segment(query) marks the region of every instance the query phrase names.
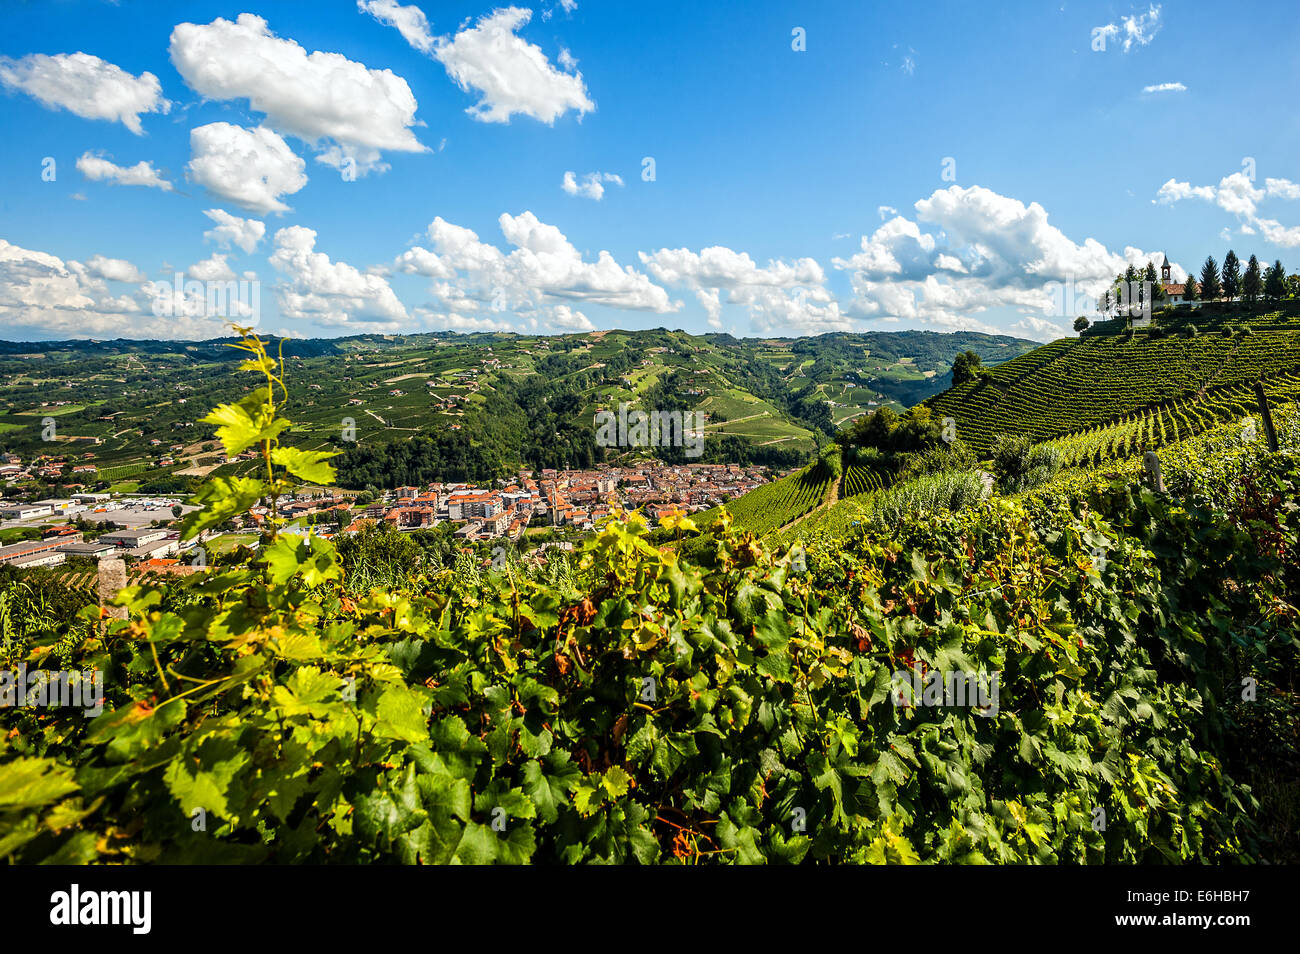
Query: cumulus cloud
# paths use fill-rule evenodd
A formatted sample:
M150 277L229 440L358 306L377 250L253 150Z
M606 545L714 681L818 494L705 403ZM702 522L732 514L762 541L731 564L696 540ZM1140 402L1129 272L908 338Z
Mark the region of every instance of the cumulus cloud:
M163 97L159 80L153 73L145 72L136 76L98 57L81 52L55 55L30 54L18 59L0 56L0 85L29 94L49 109L65 109L82 118L120 122L137 135L143 134L140 116L146 113L168 113L172 104Z
M309 181L303 171L305 164L273 130L261 127L249 130L223 121L193 128L190 135L192 158L187 167L189 178L219 196L259 215L290 210L278 197L298 192Z
M1194 187L1188 182L1180 182L1171 178L1161 186L1154 201L1160 204L1170 204L1188 198L1198 198L1208 200L1213 200L1215 196L1215 189L1210 186Z
M1300 185L1283 178L1267 178L1265 182L1266 194L1271 197L1293 200L1300 200Z
M722 328L721 312L724 301L745 308L754 327L765 334L779 329L807 333L852 329L853 323L840 313L838 303L825 287L826 276L820 265L810 257L789 262L773 260L762 268L746 253L714 245L695 252L685 248L659 250L653 253L638 253L651 276L665 285L683 287L694 291L712 326Z
M84 264L39 251L25 249L0 238L0 325L40 337L61 338L206 339L224 333L225 318L210 317L200 301L198 310L157 313L153 308L153 283L145 282L126 293L116 295L108 289L107 280L135 284L141 275L132 263L96 255Z
M215 227L203 233L205 240L213 242L223 248L237 247L248 253L252 253L265 235L266 227L263 221L235 216L222 209L206 209L203 214L216 223Z
M531 19L531 10L508 6L481 17L476 25L458 32L453 38L442 37L437 40L434 55L461 89L478 93L481 99L466 112L479 121L507 123L517 113L550 124L571 109L581 116L596 109L579 72L557 70L539 47L519 37L516 32Z
M547 320L552 327L559 329L571 331L587 331L594 330L594 325L585 314L561 303L550 308L547 314Z
M1186 91L1187 87L1180 82L1168 82L1144 87L1143 92L1149 94L1167 92L1181 92Z
M1263 218L1259 213L1259 204L1266 199L1300 200L1300 185L1283 178L1266 178L1264 188L1258 188L1249 176L1240 171L1221 178L1217 186L1193 186L1188 182L1179 182L1172 178L1161 186L1153 203L1169 205L1191 198L1214 202L1219 208L1232 215L1239 221L1241 233L1247 235L1260 234L1269 242L1287 248L1300 246L1300 227L1286 227L1275 219ZM1225 227L1220 237L1227 241L1231 236L1231 230Z
M300 226L292 226L278 230L274 237L275 250L269 259L272 265L285 276L285 281L275 287L281 316L333 327L344 326L356 331L387 330L410 319L405 308L382 276L365 273L346 263L332 261L326 253L315 251L316 231Z
M1121 48L1126 54L1136 47L1144 47L1150 44L1162 25L1160 20L1161 6L1157 4L1151 4L1146 12L1121 17L1119 24L1112 22L1096 28L1092 32L1093 36L1105 36L1108 40L1117 39L1121 41Z
M420 8L414 5L402 6L394 0L358 0L357 5L359 12L367 13L380 22L397 29L404 39L415 49L427 55L433 50L434 41L426 16Z
M400 272L447 280L455 279L457 271L435 253L422 247L415 247L400 255L393 266Z
M400 256L394 266L400 271L435 278L431 290L443 309L470 315L485 306L497 312L509 310L523 317L537 313L547 320L570 323L579 312L556 310L556 306L599 305L630 310L666 313L678 311L682 303L671 301L667 292L630 266L621 266L608 251L599 251L595 261L587 261L559 229L539 220L528 210L516 216L502 214L497 221L512 251L508 252L482 241L474 231L436 217L426 230L432 249L417 246Z
M186 273L188 277L200 281L233 281L238 278L227 262L228 256L218 253L214 253L208 258L195 263L188 268Z
M982 187L951 186L915 203L915 219L898 215L862 238L858 254L831 260L834 268L849 272L854 295L844 313L852 318L897 319L929 323L952 329L998 331L978 316L993 309L1015 308L1025 315L1015 329L1031 337L1055 336L1065 328L1061 321L1095 309L1095 298L1129 262L1162 261L1163 255L1128 247L1121 256L1092 238L1076 243L1049 222L1047 211L1038 203L1027 204Z
M1009 331L1018 336L1040 341L1048 341L1068 336L1073 333L1073 328L1067 326L1063 323L1028 315L1011 325Z
M592 199L598 201L602 199L605 191L604 183L609 182L622 187L624 183L623 179L616 174L596 172L588 173L579 180L573 171L565 171L561 188L568 194Z
M415 317L421 327L428 330L442 330L466 333L473 332L518 332L522 330L519 326L501 317L484 316L480 317L438 311L424 306L419 306L414 309Z
M76 161L76 168L88 179L94 181L105 181L111 184L158 188L164 191L173 191L173 184L167 180L148 162L143 160L130 167L123 167L87 151Z
M110 258L97 254L87 261L86 266L88 273L95 277L114 281L137 284L142 283L145 279L144 273L133 264L126 260Z
M97 278L106 278L111 282L129 282L132 286L144 281L144 273L124 259L110 259L101 255L94 255L86 264L86 272Z
M207 98L218 100L247 99L252 109L265 114L264 125L281 134L294 136L318 149L318 161L343 169L351 159L360 173L387 169L381 161L382 151L427 152L412 132L418 103L405 80L389 70L374 70L334 52L308 52L296 42L273 35L263 18L245 12L234 22L219 18L206 25L181 23L171 31L170 59L190 87Z

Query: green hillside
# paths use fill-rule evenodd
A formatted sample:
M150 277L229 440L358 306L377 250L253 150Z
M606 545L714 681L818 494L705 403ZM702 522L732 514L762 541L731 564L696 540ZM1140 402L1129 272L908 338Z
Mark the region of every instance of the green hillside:
M1192 336L1185 331L1161 335L1145 331L1131 335L1093 335L1056 341L991 369L976 380L964 383L924 402L937 416L954 418L959 438L980 452L988 451L996 434L1024 434L1041 442L1074 432L1120 422L1145 412L1166 411L1169 422L1208 413L1217 420L1213 402L1225 391L1266 378L1284 378L1300 370L1300 330L1262 322L1241 327L1208 326Z
M596 446L593 415L624 403L646 409L696 410L708 416L703 461L799 467L837 426L879 406L903 407L945 388L954 355L971 348L992 365L1033 348L1023 339L967 333L908 332L824 335L806 339L746 339L655 329L548 336L481 334L366 335L334 340L273 342L284 349L295 447L355 451L339 463L341 479L349 486L409 484L416 473L443 480L487 479L521 467L585 467L616 461L623 451ZM65 456L98 469L76 482L106 485L129 478L143 487L181 490L212 473L223 477L254 470L252 462L227 463L197 411L218 402L236 383L236 353L221 342L0 342L0 449L29 459L39 454ZM44 419L56 421L55 440L43 441Z
M1299 709L1295 704L1295 607L1300 601L1300 414L1279 407L1277 452L1228 425L1162 450L1167 489L1139 485L1132 460L1104 472L1063 471L1030 490L985 497L980 473L956 468L912 476L917 460L936 462L927 413L895 424L879 452L909 454L892 486L813 511L796 528L800 549L721 525L705 561L652 545L643 519L615 517L572 553L495 569L459 553L452 563L421 563L374 587L349 548L270 519L259 550L237 549L215 573L144 577L113 600L123 618L100 612L95 593L63 574L0 566L4 619L0 667L104 672L95 705L0 708L0 771L10 796L0 806L0 858L9 864L875 863L1126 864L1295 863ZM251 439L281 468L262 481L208 483L184 529L191 536L330 465L281 451L280 404L269 388L258 410L230 428L227 454ZM834 488L835 461L826 458L740 502L735 509L772 526ZM991 464L1001 481L1008 456L998 452ZM854 516L829 526L845 504Z
M1099 327L1077 338L1060 339L981 372L978 377L930 398L899 417L886 408L839 430L843 472L833 498L823 494L824 508L772 506L779 492L767 487L726 504L738 528L788 545L816 534L833 537L863 524L890 525L909 513L963 509L993 493L1014 494L1056 480L1091 481L1099 469L1132 473L1144 451L1191 446L1188 440L1218 429L1234 430L1248 441L1262 441L1256 383L1261 384L1271 405L1277 410L1300 402L1300 302L1287 300L1275 311L1247 314L1241 306L1178 315L1160 314L1154 327L1131 333L1117 322ZM703 538L684 543L683 553L697 556L706 549ZM949 417L956 427L949 433L943 424Z

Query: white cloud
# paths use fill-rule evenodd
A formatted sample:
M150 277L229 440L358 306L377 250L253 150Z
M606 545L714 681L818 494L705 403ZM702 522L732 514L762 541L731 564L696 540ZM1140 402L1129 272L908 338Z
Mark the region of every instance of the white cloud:
M1170 204L1188 198L1198 198L1213 201L1215 194L1214 188L1210 186L1192 187L1189 182L1178 182L1172 177L1161 186L1157 193L1157 198L1152 201L1161 204Z
M360 173L388 168L381 161L382 151L427 152L412 132L418 103L405 80L389 70L373 70L340 54L317 51L309 54L298 43L273 35L262 17L243 12L234 23L220 18L207 25L181 23L171 32L170 53L172 61L189 86L207 98L219 100L247 99L252 109L265 114L264 126L301 139L319 150L317 160L342 169L349 158L354 160Z
M190 134L192 159L187 168L189 177L215 194L259 215L290 210L278 197L297 192L307 184L304 161L294 153L280 136L265 127L246 129L223 121L192 129Z
M935 238L927 234L922 234L917 224L901 216L897 216L878 228L870 238L863 235L859 252L847 260L838 258L832 259L835 268L850 269L878 275L892 275L901 278L915 277L928 271L933 261Z
M315 251L316 231L300 226L291 226L278 230L274 237L275 250L268 260L287 278L276 289L281 315L285 318L303 320L326 326L345 326L356 331L373 330L392 330L393 326L409 320L406 310L382 276L364 273L344 262L334 262L324 253Z
M566 171L563 177L562 190L571 195L586 197L598 201L602 199L605 191L604 182L610 182L622 187L624 183L622 178L616 174L596 172L588 173L578 180L573 171Z
M164 191L173 191L173 184L167 180L148 162L143 160L130 167L119 166L110 161L86 152L76 161L76 168L88 179L94 181L105 181L111 184L158 188Z
M853 323L840 314L838 303L825 287L826 276L820 265L809 257L790 262L774 260L762 268L746 253L714 245L695 252L685 248L659 250L653 253L639 252L640 259L654 278L666 285L687 288L694 291L713 327L721 327L722 292L726 293L725 302L746 308L751 321L758 330L765 333L779 329L792 329L800 333L816 333L833 330L852 330Z
M522 314L544 306L581 303L665 314L679 310L682 303L671 301L667 292L630 266L621 266L607 250L598 253L595 262L588 262L557 227L539 221L533 213L526 211L517 216L502 214L498 221L507 242L515 248L507 254L495 246L481 242L476 232L436 217L427 230L433 251L415 247L399 258L395 266L402 271L428 275L437 279L432 290L445 308L470 312L488 302L497 311L509 309Z
M587 331L594 330L594 326L585 314L572 308L568 305L560 304L549 309L548 321L551 326L557 329Z
M1181 92L1186 91L1187 87L1180 82L1167 82L1144 87L1143 92L1149 94L1153 93L1172 92Z
M63 108L82 118L119 121L138 136L143 134L140 117L144 113L168 113L172 104L162 96L159 79L149 71L135 76L115 65L90 54L78 53L57 55L29 54L19 59L0 57L0 85L29 94L48 108Z
M1267 196L1291 200L1300 199L1300 185L1286 179L1276 178L1266 178L1265 183Z
M882 222L891 216L897 215L898 210L891 206L885 205L878 206L877 212Z
M1160 189L1154 202L1161 204L1172 204L1187 198L1197 198L1212 201L1220 208L1236 217L1241 226L1241 233L1247 235L1259 233L1269 242L1288 248L1300 246L1300 227L1283 226L1277 220L1262 218L1258 211L1258 204L1265 199L1300 199L1300 185L1286 179L1270 178L1265 180L1265 189L1257 188L1248 176L1241 172L1236 172L1222 178L1217 186L1192 186L1186 182L1178 182L1171 178ZM1219 236L1224 241L1231 240L1231 229L1224 227Z
M435 253L421 247L415 247L402 254L395 263L395 268L399 271L409 274L416 274L446 280L454 279L457 275L456 270L446 263Z
M1300 247L1300 226L1293 226L1289 227L1283 226L1276 220L1270 219L1256 219L1255 224L1263 235L1266 240L1281 247L1290 248Z
M1149 45L1161 28L1160 16L1161 6L1157 4L1151 4L1146 12L1122 17L1119 24L1113 22L1093 29L1093 35L1103 35L1109 39L1122 38L1122 50L1126 53L1135 47L1143 47Z
M854 296L844 314L876 320L892 318L936 324L945 328L997 331L977 316L992 309L1018 308L1025 316L1016 329L1032 337L1055 336L1064 326L1053 320L1093 311L1095 298L1130 261L1161 261L1163 255L1130 248L1119 256L1091 238L1076 243L1049 222L1046 210L1037 203L1027 204L984 188L951 186L915 203L915 221L898 215L861 239L861 250L852 257L832 259L835 268L849 272Z
M416 6L401 6L394 0L357 0L358 12L367 13L380 22L397 29L404 39L415 49L427 55L432 51L434 40L429 28L428 20L422 10Z
M522 114L550 124L571 109L577 111L580 117L596 108L589 96L580 73L557 70L538 46L522 39L516 32L531 19L531 10L508 6L481 17L475 26L458 32L453 38L439 37L434 54L461 89L480 93L480 101L466 111L471 117L486 122L509 122L513 115Z
M174 317L156 314L152 308L152 283L145 282L127 294L113 295L109 290L105 280L135 283L141 274L131 263L96 255L87 264L63 260L49 253L25 249L0 239L0 324L9 329L21 329L41 337L164 339L206 339L224 333L225 319L205 317L204 311L180 313Z
M1033 316L1027 315L1010 326L1010 331L1018 336L1040 341L1050 341L1071 335L1073 331L1072 326L1068 328L1064 324Z
M424 306L418 306L413 309L414 315L421 328L428 330L441 330L461 332L518 332L522 330L519 326L501 317L479 317L438 311Z
M203 233L205 240L213 242L225 249L233 245L251 254L265 235L266 227L263 221L235 216L222 209L213 209L204 210L204 215L216 223L216 227Z
M143 272L133 264L126 260L110 258L97 254L87 261L86 268L90 274L99 278L115 281L136 284L142 283L145 279Z
M218 253L214 253L208 258L195 263L186 270L187 277L201 281L237 281L237 276L227 263L228 256Z

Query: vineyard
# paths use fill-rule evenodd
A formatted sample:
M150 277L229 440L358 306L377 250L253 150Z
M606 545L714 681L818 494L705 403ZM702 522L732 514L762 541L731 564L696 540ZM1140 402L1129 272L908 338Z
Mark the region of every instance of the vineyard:
M141 579L116 597L127 618L107 620L98 605L37 619L10 612L24 594L5 592L0 666L103 671L104 712L92 717L70 708L0 708L0 858L15 864L868 863L1288 863L1300 857L1292 811L1300 713L1294 694L1300 573L1300 452L1295 414L1282 410L1280 454L1219 429L1167 448L1169 492L1079 469L1034 493L991 499L978 471L925 474L827 508L802 531L799 553L767 545L740 522L780 528L827 498L834 471L822 461L716 512L707 562L652 544L640 515L618 513L578 550L562 585L532 566L480 572L471 561L358 594L331 541L289 533L272 517L263 547L209 575ZM271 465L265 477L209 481L184 525L188 538L293 487L332 478L325 455L280 446L275 362L247 344L268 384L210 415L229 454L259 444ZM689 521L669 517L664 529L690 532ZM976 679L955 694L951 674Z
M1135 418L1142 412L1160 405L1189 405L1200 391L1251 384L1261 378L1292 374L1300 369L1300 332L1262 327L1247 333L1154 338L1144 334L1132 337L1094 336L1058 341L991 369L983 378L960 385L926 402L936 415L953 417L960 437L979 452L986 452L998 433L1027 434L1036 441L1046 441L1089 428L1103 428L1120 419ZM1167 429L1178 420L1160 418Z
M124 480L142 474L148 469L148 465L137 463L98 469L97 476L98 480L113 482Z
M1070 434L1044 443L1059 451L1066 466L1088 465L1130 456L1176 443L1230 421L1242 421L1258 412L1258 402L1253 388L1244 384L1210 389L1199 397L1141 411L1120 421ZM1284 373L1268 379L1264 383L1265 392L1272 404L1283 405L1300 400L1300 373Z
M885 483L878 471L869 467L858 465L852 465L845 469L841 497L852 497L882 489Z
M750 531L759 536L781 528L812 510L824 500L834 479L824 464L817 463L757 489L724 505L738 528ZM720 514L721 507L700 514L696 522L706 527Z

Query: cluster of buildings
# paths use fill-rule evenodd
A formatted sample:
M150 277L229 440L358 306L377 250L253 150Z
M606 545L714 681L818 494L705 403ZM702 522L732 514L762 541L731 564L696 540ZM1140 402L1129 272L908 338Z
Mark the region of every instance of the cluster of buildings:
M666 464L646 462L624 467L604 467L593 470L521 470L512 481L499 480L491 488L458 483L433 483L423 487L402 487L359 509L348 495L335 495L282 499L278 513L293 522L324 524L346 533L356 533L369 524L384 524L405 531L456 523L455 536L462 541L521 539L530 525L592 530L616 508L642 510L653 523L669 512L699 512L746 493L773 479L765 468L723 464ZM105 493L77 493L65 499L0 504L0 519L24 522L41 529L42 538L0 547L0 563L21 567L58 566L75 557L99 560L109 557L129 560L137 569L184 570L185 551L197 544L180 540L178 529L163 525L111 530L90 541L69 521L77 515L130 510L129 519L143 521L160 512L153 524L171 520L172 500L125 500ZM255 507L244 517L245 526L263 526L270 513L263 507Z
M429 528L444 522L459 523L455 536L465 540L520 539L530 524L591 530L616 507L643 510L653 521L670 512L702 511L754 489L771 479L764 468L725 464L668 465L648 463L630 467L616 467L593 470L543 470L535 478L532 471L521 470L512 484L501 480L494 489L455 483L433 483L424 488L402 487L370 505L344 532L358 532L369 522L382 522L401 530Z
M138 562L159 561L177 554L182 547L178 531L162 528L140 528L108 532L91 541L85 541L82 533L69 524L47 527L41 540L26 541L0 547L0 563L22 568L45 567L62 565L70 557L81 557L99 560L108 557L128 559Z

